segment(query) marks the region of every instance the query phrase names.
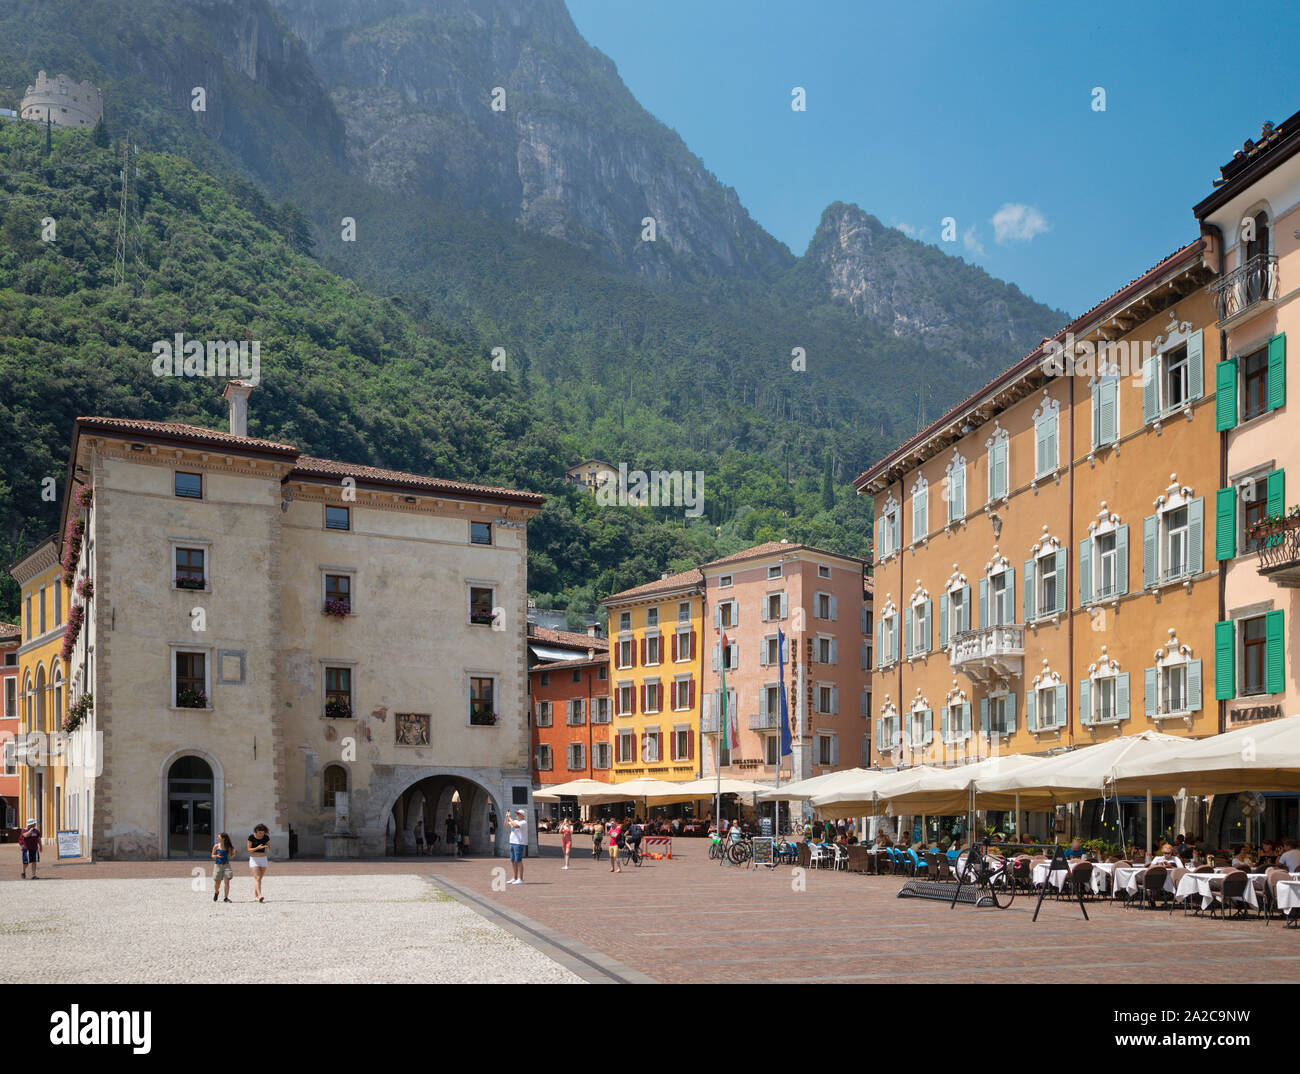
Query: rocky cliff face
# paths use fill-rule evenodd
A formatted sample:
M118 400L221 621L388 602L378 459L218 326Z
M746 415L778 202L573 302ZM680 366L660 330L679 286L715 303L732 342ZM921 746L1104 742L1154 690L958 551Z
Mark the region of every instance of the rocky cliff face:
M857 314L876 322L899 337L915 337L932 350L946 350L954 360L969 365L981 365L994 356L1004 364L1021 357L1062 324L1067 315L1032 301L1014 286L995 279L981 269L887 227L855 205L837 203L827 208L801 263L801 274L832 300L850 305Z
M752 221L732 189L723 187L673 133L644 111L622 83L612 62L583 41L560 0L271 0L288 27L303 41L347 128L353 169L370 181L391 190L446 199L584 247L651 276L723 275L761 278L792 263L790 252ZM655 241L643 240L644 219L654 219ZM491 107L496 89L504 92L502 110Z

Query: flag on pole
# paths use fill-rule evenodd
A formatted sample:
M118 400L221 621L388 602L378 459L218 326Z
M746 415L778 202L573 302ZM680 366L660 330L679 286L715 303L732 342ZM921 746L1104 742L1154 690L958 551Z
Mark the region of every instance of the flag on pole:
M783 632L778 628L779 705L780 729L781 742L780 751L780 757L790 756L792 752L792 740L789 721L788 705L784 681L784 665L786 657L786 645L787 639Z
M728 645L730 644L724 630L721 637L720 659L721 685L720 710L721 708L720 741L726 745L728 749L735 749L738 743L734 715L728 712L728 694L725 678Z

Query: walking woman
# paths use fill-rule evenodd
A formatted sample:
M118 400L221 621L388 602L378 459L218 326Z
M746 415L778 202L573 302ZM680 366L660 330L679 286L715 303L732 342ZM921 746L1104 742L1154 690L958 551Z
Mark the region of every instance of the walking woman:
M227 832L221 832L217 842L212 849L211 856L215 863L213 876L214 884L213 902L217 901L222 881L224 880L225 892L224 902L231 902L229 895L232 872L231 859L236 851Z
M621 865L618 858L619 847L623 829L621 821L615 820L608 829L608 848L611 865L610 872L622 872Z
M603 821L598 819L595 823L592 829L593 847L593 858L598 861L600 860L602 839L605 831L605 827Z
M569 858L572 846L572 841L573 827L569 818L565 817L562 821L560 826L561 842L564 858L563 870L569 869Z
M267 849L269 845L269 830L265 824L259 824L254 829L252 834L248 837L247 844L251 874L254 882L254 896L258 902L265 902L262 893L262 884L267 865Z

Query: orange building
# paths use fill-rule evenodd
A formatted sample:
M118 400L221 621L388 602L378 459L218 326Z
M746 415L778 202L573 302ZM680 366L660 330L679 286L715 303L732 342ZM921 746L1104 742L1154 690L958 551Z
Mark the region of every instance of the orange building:
M1211 522L1220 481L1214 370L1221 356L1208 284L1218 256L1208 237L1185 246L1093 308L859 477L855 487L875 498L876 744L872 758L882 764L951 763L1002 753L1039 754L1148 730L1199 737L1219 731L1213 663L1219 582ZM1042 837L1061 817L1031 819L1028 834ZM1156 830L1178 824L1170 803L1162 803ZM1101 821L1095 805L1081 816L1086 830ZM1125 818L1140 832L1139 807ZM1018 831L1021 818L1005 818Z
M611 709L607 639L597 636L594 627L588 635L528 625L530 714L534 787L540 788L582 778L609 781L612 758L610 737Z

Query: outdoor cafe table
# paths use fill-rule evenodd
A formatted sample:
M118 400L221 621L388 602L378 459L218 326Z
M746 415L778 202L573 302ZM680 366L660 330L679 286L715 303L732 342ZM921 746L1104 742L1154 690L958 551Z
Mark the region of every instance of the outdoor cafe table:
M1289 880L1280 880L1276 888L1278 909L1283 911L1300 910L1300 878ZM1297 873L1291 876L1297 877Z
M1196 894L1200 895L1203 909L1207 908L1215 901L1210 888L1210 881L1217 878L1222 880L1226 873L1193 873L1189 872L1182 877L1175 892L1175 900L1181 902ZM1253 909L1259 909L1259 904L1255 889L1254 876L1252 882L1247 884L1243 893L1243 901Z
M1051 862L1041 862L1034 865L1032 872L1032 883L1037 888L1050 878L1052 885L1060 891L1063 887L1066 875L1064 871L1058 870L1054 873L1049 872ZM1103 891L1110 878L1107 872L1101 869L1098 863L1094 863L1090 878L1090 886L1092 891L1099 894ZM1082 864L1081 860L1073 860L1068 863L1068 867L1071 872L1077 865Z
M1113 874L1113 896L1118 898L1121 890L1131 896L1136 895L1141 887L1148 868L1147 866L1115 866ZM1164 889L1172 894L1176 892L1172 876L1172 868L1166 874Z

